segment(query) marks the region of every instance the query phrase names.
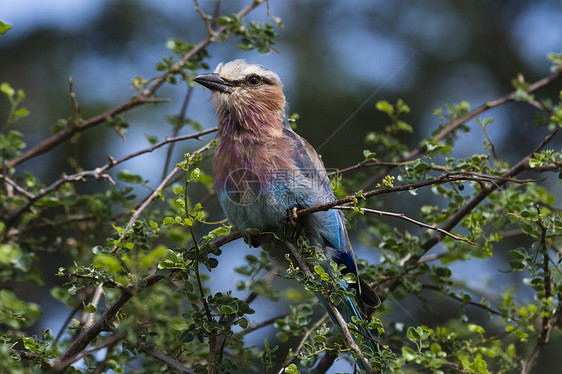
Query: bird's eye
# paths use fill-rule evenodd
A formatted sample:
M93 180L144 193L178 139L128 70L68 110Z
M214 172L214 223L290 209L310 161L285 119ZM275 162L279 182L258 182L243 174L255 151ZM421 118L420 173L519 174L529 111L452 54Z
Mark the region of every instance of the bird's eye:
M253 75L247 78L247 82L251 85L255 85L254 86L260 83L261 82L261 78L259 76Z

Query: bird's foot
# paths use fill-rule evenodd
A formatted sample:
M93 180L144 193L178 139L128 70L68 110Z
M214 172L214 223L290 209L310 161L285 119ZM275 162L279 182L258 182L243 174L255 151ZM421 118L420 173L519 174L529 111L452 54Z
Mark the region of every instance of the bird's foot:
M298 215L297 214L298 209L297 206L293 206L295 207L290 208L288 214L287 220L288 224L292 227L295 227L297 224Z

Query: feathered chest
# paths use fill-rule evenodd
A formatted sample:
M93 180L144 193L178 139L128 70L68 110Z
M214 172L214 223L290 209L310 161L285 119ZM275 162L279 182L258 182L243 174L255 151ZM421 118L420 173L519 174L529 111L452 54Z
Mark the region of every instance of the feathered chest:
M241 137L230 139L218 138L213 164L214 179L217 190L235 191L250 190L268 190L275 187L290 176L295 168L294 158L295 146L290 140L282 137L265 139L256 139L252 136Z
M213 162L214 185L221 205L231 223L240 231L248 228L271 229L275 230L284 228L289 209L296 206L305 207L333 200L333 196L322 164L317 155L307 143L282 122L277 127L264 125L246 128L227 121L222 123L221 129L217 135L217 146Z

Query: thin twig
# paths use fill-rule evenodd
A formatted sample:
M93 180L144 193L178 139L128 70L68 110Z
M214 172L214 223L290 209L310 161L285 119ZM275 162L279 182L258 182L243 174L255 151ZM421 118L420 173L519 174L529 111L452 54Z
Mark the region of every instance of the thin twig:
M195 254L194 269L198 288L207 319L208 324L212 326L213 320L211 311L206 298L199 270L199 260L200 248L192 226L190 224L189 228L192 240L195 247ZM216 330L212 329L208 339L209 349L208 370L208 374L214 374L216 358L217 337ZM187 200L187 187L186 185L185 199ZM186 200L186 216L188 216L187 208L188 206Z
M112 118L116 115L138 106L150 103L156 103L169 102L169 99L145 97L147 96L136 96L127 102L81 122L79 126L70 126L47 138L32 148L21 155L7 162L7 167L10 168L17 166L23 162L47 152L56 146L67 140L77 133L103 123Z
M11 186L18 192L23 195L28 199L32 199L34 195L30 193L22 187L20 186L14 181L6 175L1 173L0 174L0 179L4 180L5 182Z
M176 371L181 374L196 374L196 372L184 366L175 358L161 351L154 348L144 348L140 350L140 351L162 362L167 365L171 369Z
M214 37L216 33L213 29L212 25L209 21L209 16L204 13L201 9L199 5L197 0L193 0L195 5L195 8L197 12L202 20L207 30L208 34L210 37Z
M527 360L521 362L521 374L529 374L532 368L539 356L544 346L548 341L551 333L554 328L562 322L562 304L560 304L562 301L562 295L558 295L559 305L554 314L547 324L543 325L541 332L533 349Z
M74 126L78 126L79 124L79 106L78 102L76 98L76 94L74 90L74 81L72 77L69 77L68 82L69 80L69 95L71 103L72 117L72 122Z
M35 202L41 198L59 189L65 184L69 182L75 182L82 181L87 178L95 178L99 180L109 180L115 183L106 171L121 163L145 153L151 152L160 147L169 143L191 139L198 139L202 136L217 131L217 127L191 134L165 139L148 148L127 155L117 160L109 157L110 161L106 164L93 170L85 171L70 175L64 175L49 186L40 190L37 194L30 196L27 203L15 212L10 215L5 221L6 226L11 226L20 215L32 207ZM200 149L207 149L210 143Z
M265 276L264 275L263 280L266 285L270 284L277 274L276 270L275 269L271 269L271 270L267 272ZM246 297L244 301L247 305L251 303L256 299L258 295L257 293L253 291Z
M481 125L481 129L482 129L487 140L490 146L490 150L495 161L498 161L498 157L495 148L495 146L488 133L486 127L486 125L482 124Z
M286 313L279 315L263 321L258 323L254 323L252 324L248 327L240 332L239 335L246 335L252 332L275 323L278 319L282 319L291 314L289 313Z
M97 306L99 302L104 291L103 286L103 282L99 283L97 287L93 297L91 303L97 310ZM95 320L95 316L96 312L95 311L93 312L88 314L87 318L84 324L84 328L88 328L93 324Z
M485 310L490 313L495 315L502 316L502 315L499 311L495 310L484 304L477 302L470 300L472 301L465 302L463 298L455 294L449 293L444 294L444 295L462 303L474 306ZM425 289L433 290L434 291L440 292L443 290L439 287L434 285L427 284L423 284L422 287Z
M142 204L135 210L125 228L123 232L115 243L110 252L115 252L124 238L127 234L127 232L134 224L147 207L154 201L164 188L168 185L169 181L173 178L175 174L179 172L181 169L180 165L178 165L173 169L168 174L152 192L144 199ZM191 155L191 160L196 154L201 153L210 148L211 149L212 141L196 151Z
M291 364L299 355L301 350L308 339L312 333L318 329L329 317L329 316L326 312L311 328L306 330L304 335L297 346L294 351L290 350L289 353L292 355L286 359L281 368L278 374L282 374L285 372L285 368Z
M396 213L366 208L357 208L349 206L335 206L332 208L342 210L358 210L361 212L365 212L374 214L382 216L388 216L402 219L415 224L422 227L442 233L458 241L462 241L473 245L477 244L465 238L460 237L453 234L438 227L435 227L425 223L416 220L409 217L402 213Z
M181 106L180 113L178 117L176 125L174 127L173 137L177 137L180 129L183 125L188 105L193 91L193 87L188 87L188 89ZM163 168L162 177L163 178L165 177L168 171L169 166L174 148L175 143L171 143L168 148L166 152L166 156L165 163Z
M397 192L408 191L415 190L419 188L436 184L465 181L488 182L498 181L503 183L508 182L522 182L511 177L501 176L493 176L469 172L457 171L442 174L434 178L419 182L404 185L387 187L387 186L364 192L357 193L356 195L298 210L296 213L298 217L310 214L319 211L327 210L337 206L356 202L359 199L368 198L379 195Z
M10 349L9 351L10 355L17 355L24 359L32 361L37 361L48 367L53 367L53 363L46 359L42 358L36 354L32 352L24 350Z
M74 362L76 362L87 356L99 351L105 348L113 346L123 339L128 336L128 331L124 331L117 333L106 338L92 348L88 350L84 351L75 357Z
M538 358L544 346L548 343L551 331L558 323L562 315L562 305L558 305L557 309L553 316L551 316L547 313L543 313L541 333L540 331L535 345L526 361L522 361L521 366L521 374L528 374ZM550 261L546 240L547 228L542 221L540 208L537 203L536 207L538 215L537 224L541 231L541 236L539 249L543 255L543 268L544 276L543 280L544 288L544 299L548 299L552 297L552 277L549 265Z

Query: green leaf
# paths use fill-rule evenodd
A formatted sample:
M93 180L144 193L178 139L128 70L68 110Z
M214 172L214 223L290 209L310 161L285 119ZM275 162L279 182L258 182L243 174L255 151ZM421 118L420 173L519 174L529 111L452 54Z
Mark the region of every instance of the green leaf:
M18 120L29 115L30 113L28 109L24 108L19 108L14 112L13 116L14 120Z
M348 283L353 284L357 283L357 277L352 273L347 273L346 275L345 273L344 280Z
M126 170L122 170L117 173L117 178L125 182L132 183L140 184L144 184L148 181L144 181L141 175L135 174L133 174Z
M421 340L421 335L416 328L412 327L409 327L407 331L407 338L411 341L416 342Z
M122 269L120 262L114 257L108 254L101 253L97 255L94 260L95 266L101 269L104 269L112 273L119 273Z
M3 82L0 85L0 91L7 95L8 97L13 99L14 93L15 95L15 90L11 87L9 83Z
M242 318L238 321L238 325L242 328L244 329L248 327L249 323L247 319L246 318Z
M95 313L97 310L96 306L90 303L84 306L84 311L86 311L88 313Z
M406 346L402 346L401 351L402 355L406 360L407 361L412 361L416 360L418 356L416 352L412 349L411 348Z
M300 374L296 365L292 363L286 368L285 369L285 373L290 374Z
M321 276L325 274L325 271L321 266L317 265L315 267L314 265L314 270L317 274Z
M469 324L468 326L468 330L472 332L476 332L479 334L483 334L485 333L485 329L482 327L478 325L474 324Z
M219 308L220 312L223 314L234 314L235 312L233 308L231 306L227 305L221 305Z
M394 111L394 106L387 101L383 100L377 102L376 105L377 110L381 111L389 115L391 115Z
M527 258L528 256L528 254L525 248L520 247L513 250L508 251L508 254L512 257L517 260L523 260Z
M12 28L12 26L10 24L0 21L0 35L2 35L6 33L6 32Z
M169 226L176 223L175 219L173 217L169 217L169 216L164 218L163 223L164 226Z

